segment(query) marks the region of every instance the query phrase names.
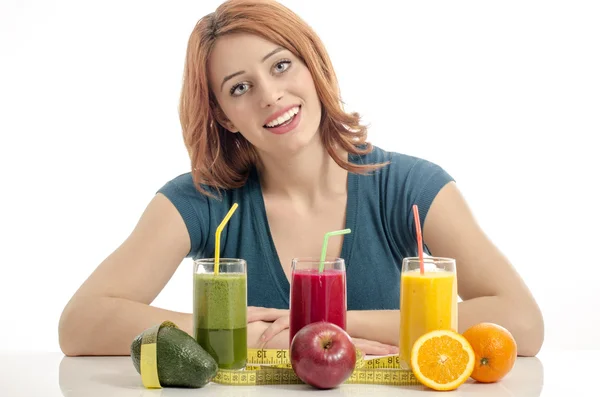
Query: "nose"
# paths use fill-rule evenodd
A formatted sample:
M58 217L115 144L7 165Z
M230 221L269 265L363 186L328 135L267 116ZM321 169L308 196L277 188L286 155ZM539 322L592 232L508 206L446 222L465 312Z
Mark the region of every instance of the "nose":
M263 81L261 85L262 89L260 95L260 104L261 108L267 108L272 106L282 99L283 93L281 87L274 81Z

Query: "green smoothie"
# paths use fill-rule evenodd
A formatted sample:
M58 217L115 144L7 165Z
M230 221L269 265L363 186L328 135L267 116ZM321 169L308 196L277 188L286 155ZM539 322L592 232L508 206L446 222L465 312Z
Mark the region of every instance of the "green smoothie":
M220 368L229 369L240 369L245 367L247 356L247 289L246 275L241 273L221 273L217 276L210 273L195 273L194 278L194 319L195 339L217 362Z

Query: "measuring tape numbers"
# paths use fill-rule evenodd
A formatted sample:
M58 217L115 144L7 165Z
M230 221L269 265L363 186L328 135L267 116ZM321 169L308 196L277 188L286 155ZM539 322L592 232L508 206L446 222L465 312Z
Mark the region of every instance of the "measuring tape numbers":
M244 370L219 370L212 382L226 385L245 386L299 384L303 383L292 370L288 350L276 349L248 349L248 364ZM410 370L401 369L399 355L381 357L372 359L366 359L359 353L355 369L352 374L344 383L349 384L368 384L402 386L421 385Z

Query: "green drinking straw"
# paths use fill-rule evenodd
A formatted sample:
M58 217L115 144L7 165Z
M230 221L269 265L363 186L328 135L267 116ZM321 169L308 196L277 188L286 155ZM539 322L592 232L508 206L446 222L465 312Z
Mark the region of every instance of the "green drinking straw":
M319 268L319 272L322 272L324 269L324 262L326 257L328 241L329 237L337 235L341 235L350 233L352 231L349 229L342 229L344 230L332 231L325 234L322 249L320 264Z

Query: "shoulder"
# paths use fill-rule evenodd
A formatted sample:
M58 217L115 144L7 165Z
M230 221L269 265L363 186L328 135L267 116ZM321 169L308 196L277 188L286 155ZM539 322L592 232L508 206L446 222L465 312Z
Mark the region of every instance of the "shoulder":
M189 234L192 247L188 256L194 257L200 254L209 242L210 236L235 202L239 203L240 207L248 207L252 206L253 191L255 184L250 179L245 185L239 188L218 191L214 188L203 184L197 186L194 182L191 171L177 176L165 183L157 192L165 196L175 206L185 223ZM240 219L239 215L229 223L229 230ZM203 189L214 196L208 196L199 190ZM242 208L237 212L243 212Z
M418 206L421 224L423 224L433 201L443 187L455 179L442 167L434 162L426 159L398 152L387 151L374 146L372 151L355 159L364 164L376 164L387 163L383 167L360 178L363 187L361 191L361 199L369 202L381 215L383 222L387 225L386 229L391 233L391 239L402 256L412 256L414 252L414 220L412 208L414 204Z
M204 184L197 185L194 181L191 171L177 176L165 183L157 192L162 194L171 200L184 216L190 216L189 211L193 207L196 216L205 216L208 211L218 211L221 207L227 209L231 206L233 201L238 200L243 196L248 189L247 185L240 188L219 190Z
M213 228L212 227L215 218L223 217L226 210L230 207L236 193L235 190L227 190L219 192L215 189L205 185L199 185L200 188L214 195L214 197L209 196L200 191L194 181L191 172L181 174L166 182L157 192L165 196L175 207L184 221L190 236L190 241L191 249L187 256L195 256L202 250L206 244L208 235Z
M187 172L177 176L170 180L165 183L164 186L159 189L159 192L164 194L168 196L180 195L184 196L200 198L205 197L197 188L193 180L191 172ZM202 188L206 188L204 185Z
M187 256L195 254L200 248L207 229L205 216L207 203L206 197L197 190L193 181L192 175L188 172L180 175L166 182L156 193L161 194L167 198L178 211L186 226L190 239L190 251Z
M388 151L373 145L371 152L360 156L351 155L351 161L360 164L385 164L383 167L369 174L384 180L389 183L401 183L399 184L418 187L420 185L425 184L433 178L437 178L454 180L443 167L430 160L394 151Z
M219 191L213 187L203 184L198 185L194 182L193 177L191 172L186 172L175 177L164 184L157 192L163 194L173 201L186 201L196 205L206 205L217 206L227 204L229 197L236 194L240 189L223 190ZM211 195L204 194L200 189L210 194Z

